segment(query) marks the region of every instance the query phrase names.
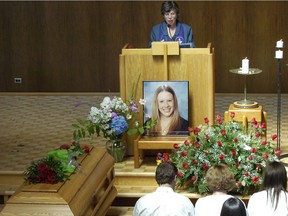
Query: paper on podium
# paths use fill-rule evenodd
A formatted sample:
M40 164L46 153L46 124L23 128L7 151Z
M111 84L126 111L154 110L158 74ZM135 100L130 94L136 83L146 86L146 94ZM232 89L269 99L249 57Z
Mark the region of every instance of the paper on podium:
M152 42L152 47L151 45L152 51L152 55L164 55L166 51L167 56L168 55L178 55L180 54L179 47L179 42L175 42L170 41L172 42Z

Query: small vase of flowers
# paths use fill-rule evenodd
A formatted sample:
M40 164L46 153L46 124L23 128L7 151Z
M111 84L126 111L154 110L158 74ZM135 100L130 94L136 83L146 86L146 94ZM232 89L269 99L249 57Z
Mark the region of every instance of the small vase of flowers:
M151 120L144 125L140 125L139 121L135 118L135 114L139 113L139 107L131 97L126 104L121 97L116 97L116 96L112 98L106 96L101 103L99 108L92 106L89 114L87 120L78 120L78 124L72 124L75 129L73 133L74 139L79 142L83 138L87 136L91 137L91 136L95 134L98 136L102 135L108 139L106 146L107 150L114 158L116 162L121 162L125 156L126 146L123 138L126 134L132 135L138 133L143 134L145 130L153 126L155 122ZM140 99L139 103L144 106L144 101Z

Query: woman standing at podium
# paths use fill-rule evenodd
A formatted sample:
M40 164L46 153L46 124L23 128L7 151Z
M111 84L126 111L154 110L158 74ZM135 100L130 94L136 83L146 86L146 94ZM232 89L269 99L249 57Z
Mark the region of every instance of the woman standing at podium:
M186 24L182 23L178 20L180 12L179 9L178 4L174 1L166 1L162 3L161 9L161 13L164 17L164 21L154 26L151 31L149 44L148 47L151 47L151 43L154 41L177 41L181 44L180 45L185 43L191 47L195 47L193 36L192 28Z

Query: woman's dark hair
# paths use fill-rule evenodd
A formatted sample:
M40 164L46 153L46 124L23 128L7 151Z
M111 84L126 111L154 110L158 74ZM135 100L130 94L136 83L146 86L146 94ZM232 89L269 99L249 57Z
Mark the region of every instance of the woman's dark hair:
M178 19L180 12L178 5L175 1L164 1L162 4L161 9L161 13L164 17L164 14L170 12L171 10L175 11L175 12L177 16Z
M270 196L270 198L275 210L277 209L279 198L281 191L287 191L287 173L285 168L284 165L279 162L275 161L268 163L265 168L263 179L262 188L267 191L267 201ZM287 196L286 199L287 201Z
M157 181L158 185L167 184L172 184L173 180L174 181L176 174L177 176L178 171L177 167L171 162L162 162L156 169L156 183Z
M223 204L220 216L245 216L247 215L246 210L246 208L244 204L240 199L235 197L230 197L232 198L227 199Z

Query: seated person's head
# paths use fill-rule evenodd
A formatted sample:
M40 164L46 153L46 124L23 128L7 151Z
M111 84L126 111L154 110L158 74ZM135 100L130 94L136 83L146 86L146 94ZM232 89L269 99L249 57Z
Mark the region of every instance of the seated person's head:
M169 162L162 162L156 169L156 181L158 184L159 185L163 185L168 184L174 186L175 186L177 173L178 173L178 169L177 168L173 163Z
M279 162L275 161L268 163L265 168L263 178L263 182L262 186L264 189L268 189L277 188L277 190L282 190L286 191L287 185L287 173L285 168L283 164Z
M223 164L219 164L212 167L208 170L205 176L205 179L207 182L209 190L212 192L218 191L225 192L229 191L233 189L235 185L235 182L234 175L228 166Z
M246 208L243 202L239 199L235 197L230 197L232 198L227 199L223 204L220 216L246 216Z

